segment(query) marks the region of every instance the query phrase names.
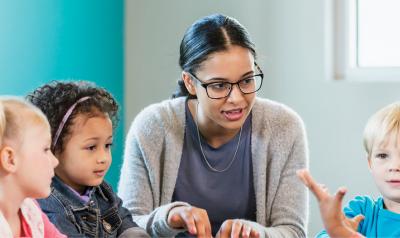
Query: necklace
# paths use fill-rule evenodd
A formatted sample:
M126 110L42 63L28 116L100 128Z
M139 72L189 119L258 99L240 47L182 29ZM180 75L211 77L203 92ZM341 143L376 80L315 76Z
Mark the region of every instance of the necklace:
M198 104L197 102L196 109L195 122L197 131L197 135L202 156L204 160L208 167L211 171L221 173L227 171L232 165L235 160L238 149L240 145L242 131L242 127L241 125L238 142L236 149L232 158L228 165L228 166L221 170L219 170L211 166L205 155L202 145L199 131L198 122Z

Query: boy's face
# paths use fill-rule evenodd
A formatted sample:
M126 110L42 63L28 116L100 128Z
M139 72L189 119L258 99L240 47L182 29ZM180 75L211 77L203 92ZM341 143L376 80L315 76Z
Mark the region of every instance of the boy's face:
M56 170L56 175L60 177L62 181L80 193L84 192L87 186L96 186L101 184L107 171L111 163L111 147L113 139L112 134L113 131L111 119L106 115L102 116L88 117L85 115L78 115L73 122L71 134L64 148L63 152L57 155L59 159L60 163Z
M385 141L382 143L374 145L369 160L369 164L370 170L377 185L378 189L384 198L386 203L386 200L390 200L391 202L400 203L400 133L390 133L385 137Z

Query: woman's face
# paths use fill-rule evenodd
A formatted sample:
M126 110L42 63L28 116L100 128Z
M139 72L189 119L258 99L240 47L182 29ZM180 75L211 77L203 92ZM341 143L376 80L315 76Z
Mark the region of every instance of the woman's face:
M193 79L194 89L198 99L198 118L199 124L211 129L218 130L224 129L231 130L236 130L240 128L250 113L255 101L255 93L249 94L243 94L238 87L238 85L234 85L231 92L227 97L219 99L213 99L208 97L205 89L198 80ZM196 77L204 83L219 82L226 82L235 83L252 75L256 74L254 64L254 57L248 49L240 46L230 46L228 50L215 53L210 55L208 59L204 61L199 69L196 73Z

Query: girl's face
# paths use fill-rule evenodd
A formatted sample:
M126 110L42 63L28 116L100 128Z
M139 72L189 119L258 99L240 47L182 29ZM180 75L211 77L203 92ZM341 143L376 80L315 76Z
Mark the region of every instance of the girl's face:
M243 94L238 87L238 85L234 85L229 96L219 99L215 99L209 98L204 87L203 88L198 80L194 79L192 80L194 92L197 96L198 100L198 119L200 125L207 125L208 128L212 128L217 131L226 130L238 130L243 124L247 117L250 113L255 101L255 93L249 94ZM202 63L200 68L196 73L196 77L204 83L219 82L226 82L235 83L252 75L256 74L254 64L254 58L250 51L246 48L238 46L230 46L228 50L212 54L207 60Z
M101 184L112 160L111 153L111 148L113 139L112 135L113 131L111 119L106 115L102 116L89 117L83 113L74 117L71 133L68 140L65 145L63 151L57 157L59 158L60 164L56 169L56 174L60 177L62 181L75 190L80 193L84 192L87 186L96 186Z
M369 167L379 191L380 191L385 200L385 204L388 206L395 204L397 204L397 209L400 209L400 141L400 134L391 132L387 135L382 143L378 143L372 148L371 155L369 159Z
M43 198L48 197L51 191L50 187L52 178L54 175L54 169L58 164L58 160L55 158L50 149L51 141L51 135L49 126L42 122L35 122L24 128L24 134L22 139L22 143L16 152L16 156L20 157L20 169L17 170L17 175L16 177L20 186L21 191L26 197L39 198Z

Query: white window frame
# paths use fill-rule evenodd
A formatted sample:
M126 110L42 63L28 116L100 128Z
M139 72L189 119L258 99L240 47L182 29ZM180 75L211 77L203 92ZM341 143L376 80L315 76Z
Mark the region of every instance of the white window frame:
M332 0L331 10L333 10L333 22L332 27L333 31L332 35L333 39L333 49L332 53L333 59L333 77L337 80L362 81L371 81L382 82L393 81L400 82L400 67L358 67L356 56L357 38L356 25L356 14L351 14L356 11L356 0Z

